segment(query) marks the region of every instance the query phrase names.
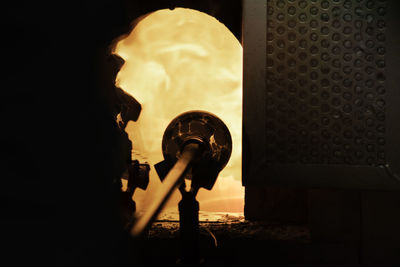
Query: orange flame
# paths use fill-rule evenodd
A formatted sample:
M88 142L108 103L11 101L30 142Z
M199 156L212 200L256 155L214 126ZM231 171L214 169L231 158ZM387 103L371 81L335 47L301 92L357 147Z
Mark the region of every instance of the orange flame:
M242 48L238 40L224 25L214 18L204 13L190 9L177 8L173 10L165 9L154 12L140 20L129 35L117 44L114 52L124 59L125 63L117 77L117 85L135 97L142 105L142 112L137 123L130 122L126 129L133 144L133 157L141 161L146 161L153 165L163 160L161 145L163 133L170 121L181 113L191 110L204 110L215 114L223 120L231 132L233 143L232 155L228 164L219 176L212 191L200 190L197 197L200 203L200 209L206 211L243 212L244 190L241 183L242 87ZM150 183L146 191L137 191L134 197L139 211L145 209L161 182L153 168L150 174ZM181 197L177 190L166 206L176 208Z

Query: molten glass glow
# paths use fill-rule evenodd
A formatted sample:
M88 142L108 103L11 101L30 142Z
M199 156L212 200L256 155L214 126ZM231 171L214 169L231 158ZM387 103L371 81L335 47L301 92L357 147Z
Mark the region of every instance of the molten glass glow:
M213 113L223 120L231 132L233 143L232 155L228 164L222 172L212 190L200 190L197 197L200 203L200 210L207 211L242 212L244 204L244 190L241 184L242 93L242 48L238 40L224 25L214 18L204 13L189 9L177 8L173 10L166 9L157 11L141 19L130 34L116 45L114 52L124 59L125 63L117 77L117 85L135 97L142 105L142 112L137 122L130 122L126 129L132 141L134 150L133 157L141 161L146 161L153 165L163 160L161 145L163 133L170 121L181 113L192 110L204 110ZM139 211L146 208L161 183L153 167L150 173L150 183L146 191L137 191L134 197ZM177 204L181 197L177 190L165 208L177 208Z

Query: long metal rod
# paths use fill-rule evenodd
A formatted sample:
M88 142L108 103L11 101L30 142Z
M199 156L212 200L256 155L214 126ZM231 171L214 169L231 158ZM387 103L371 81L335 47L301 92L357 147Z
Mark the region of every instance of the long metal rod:
M133 237L137 237L141 235L150 225L158 215L169 198L172 193L177 187L184 178L189 168L191 162L195 157L199 148L199 144L191 143L185 146L180 158L169 172L163 182L156 195L157 198L153 201L151 205L132 227L130 233Z

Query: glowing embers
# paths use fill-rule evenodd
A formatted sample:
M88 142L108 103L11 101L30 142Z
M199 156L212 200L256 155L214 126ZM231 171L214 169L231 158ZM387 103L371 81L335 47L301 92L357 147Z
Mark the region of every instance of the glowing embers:
M221 23L209 15L191 9L177 8L173 10L166 9L157 11L146 16L138 22L131 33L117 44L114 52L124 58L125 63L117 78L117 85L134 96L142 105L143 110L137 123L128 123L127 131L133 143L134 157L142 161L146 160L153 165L163 160L161 145L163 133L170 121L179 114L191 110L205 110L215 114L224 121L231 133L233 141L233 149L230 161L221 173L212 191L200 190L198 198L201 210L236 212L242 212L244 192L241 183L241 145L242 111L242 47L232 33ZM153 168L150 174L150 183L146 192L137 192L135 198L139 212L147 207L160 182ZM180 196L177 191L167 206L176 209Z

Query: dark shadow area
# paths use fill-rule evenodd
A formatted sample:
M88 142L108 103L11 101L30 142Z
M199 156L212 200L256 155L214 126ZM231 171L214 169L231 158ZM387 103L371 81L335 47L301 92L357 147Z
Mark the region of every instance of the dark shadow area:
M2 120L1 143L2 150L1 175L1 227L4 257L0 260L19 266L23 263L32 264L36 263L64 266L89 266L114 262L122 251L124 240L117 214L118 184L112 181L121 175L129 143L115 123L116 95L113 85L117 65L109 55L109 46L114 38L128 31L132 18L126 14L124 3L113 1L93 1L44 4L33 2L15 1L6 4L2 15L3 35L3 64L6 68L1 93L2 104L1 109Z

